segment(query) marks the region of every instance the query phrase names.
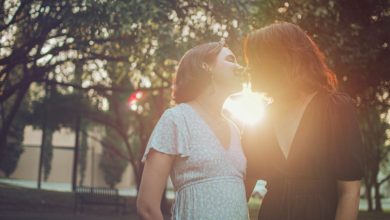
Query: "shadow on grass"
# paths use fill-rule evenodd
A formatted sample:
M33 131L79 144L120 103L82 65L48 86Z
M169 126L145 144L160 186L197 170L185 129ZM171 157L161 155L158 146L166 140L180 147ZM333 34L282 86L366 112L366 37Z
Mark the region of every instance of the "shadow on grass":
M116 220L134 220L139 219L136 217L135 198L133 197L125 197L128 201L128 205L126 213L123 215L115 211L115 207L95 206L88 206L83 213L73 213L74 203L74 198L73 193L42 190L17 187L4 184L0 184L0 219L3 220L67 220L101 220L105 219ZM362 211L359 215L359 220L390 220L390 212L380 213L371 213ZM252 198L248 203L251 219L252 220L256 220L261 201L259 198ZM167 215L165 219L170 219Z

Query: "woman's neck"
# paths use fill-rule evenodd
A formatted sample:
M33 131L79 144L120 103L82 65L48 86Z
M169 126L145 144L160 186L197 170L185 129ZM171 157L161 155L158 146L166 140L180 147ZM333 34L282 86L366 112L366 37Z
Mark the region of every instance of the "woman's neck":
M286 95L288 94L276 96L273 98L274 100L273 104L274 108L281 110L286 109L284 110L293 109L296 107L300 106L309 98L315 95L318 91L312 91L308 92L300 92L296 93L293 95Z
M209 112L214 115L218 115L221 114L222 108L224 103L227 98L227 96L225 96L216 92L215 92L212 94L204 93L198 96L194 101L195 102L203 108L204 110Z

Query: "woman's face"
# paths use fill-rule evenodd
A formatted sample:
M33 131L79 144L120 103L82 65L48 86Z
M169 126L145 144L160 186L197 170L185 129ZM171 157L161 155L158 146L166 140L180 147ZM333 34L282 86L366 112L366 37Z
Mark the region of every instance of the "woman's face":
M229 94L233 93L238 92L242 89L242 77L239 71L243 68L237 63L236 58L230 49L223 47L222 49L216 58L215 64L211 70L214 75L214 84L217 89L221 89L225 92Z
M273 96L277 95L280 91L284 89L284 74L285 70L281 64L277 63L275 59L268 59L264 58L264 59L253 61L249 59L250 66L249 66L251 74L251 80L253 89L256 90L267 93L269 95Z

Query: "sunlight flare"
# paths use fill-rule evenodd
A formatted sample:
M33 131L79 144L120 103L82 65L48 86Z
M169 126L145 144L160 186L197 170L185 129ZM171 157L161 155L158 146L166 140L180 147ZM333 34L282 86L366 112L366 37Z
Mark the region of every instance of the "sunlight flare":
M259 122L264 118L266 106L271 102L270 98L267 98L264 94L252 91L249 83L243 85L243 90L240 92L233 95L228 98L224 105L224 110L230 117L234 121L240 124L245 125L251 125L255 124Z

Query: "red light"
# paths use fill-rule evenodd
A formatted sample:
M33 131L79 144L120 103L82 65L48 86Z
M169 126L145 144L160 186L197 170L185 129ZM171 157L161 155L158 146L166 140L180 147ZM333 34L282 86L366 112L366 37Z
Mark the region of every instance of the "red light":
M130 96L128 100L128 104L131 105L136 104L136 102L138 102L143 96L143 92L141 91L135 91L137 92L133 92Z

